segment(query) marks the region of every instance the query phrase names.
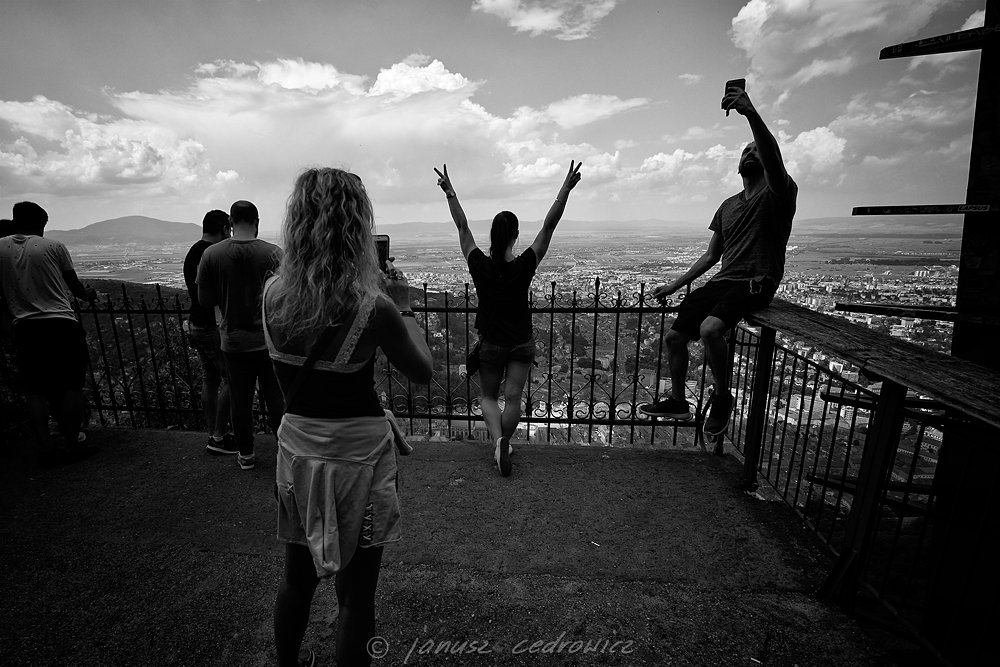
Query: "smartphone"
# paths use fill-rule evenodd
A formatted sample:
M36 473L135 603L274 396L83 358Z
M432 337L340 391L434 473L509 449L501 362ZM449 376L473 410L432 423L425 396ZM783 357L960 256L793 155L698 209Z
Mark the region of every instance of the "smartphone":
M736 87L744 91L746 90L746 78L740 78L727 81L725 85L724 94L728 94L729 87ZM730 110L726 108L726 115L728 116Z
M390 256L390 239L388 235L378 234L374 236L376 246L378 266L383 272L387 272L386 263Z
M727 93L730 87L736 87L742 90L746 91L746 80L747 79L743 78L726 81L724 93Z

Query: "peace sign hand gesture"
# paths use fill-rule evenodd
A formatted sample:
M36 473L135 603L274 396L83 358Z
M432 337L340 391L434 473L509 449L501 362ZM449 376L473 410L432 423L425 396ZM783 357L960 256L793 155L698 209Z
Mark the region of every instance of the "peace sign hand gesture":
M446 164L443 164L443 172L434 167L434 170L439 177L437 184L444 192L448 198L454 197L456 193L451 183Z
M560 191L568 194L576 185L581 180L580 169L583 163L571 160L571 163L566 176L562 185Z

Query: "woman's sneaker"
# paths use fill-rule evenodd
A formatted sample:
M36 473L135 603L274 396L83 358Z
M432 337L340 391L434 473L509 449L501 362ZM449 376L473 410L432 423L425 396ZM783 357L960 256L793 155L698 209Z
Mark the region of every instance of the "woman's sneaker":
M240 453L236 455L238 464L242 470L250 470L255 467L256 459L255 454L244 455Z
M689 401L684 400L678 400L669 395L666 399L658 401L654 403L643 404L638 407L639 411L649 416L673 419L678 420L688 420L692 418Z
M502 437L497 439L495 450L495 460L500 473L504 477L508 477L511 473L511 467L510 456L512 449L507 438Z

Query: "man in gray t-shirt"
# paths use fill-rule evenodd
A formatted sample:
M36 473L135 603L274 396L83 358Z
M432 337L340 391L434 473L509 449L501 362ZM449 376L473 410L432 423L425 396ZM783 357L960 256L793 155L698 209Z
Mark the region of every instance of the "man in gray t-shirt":
M86 413L86 402L83 391L89 356L85 335L70 299L70 295L93 302L97 296L95 290L84 286L77 276L68 250L61 242L43 237L49 214L35 202L19 202L13 206L13 234L0 239L0 293L2 300L0 317L12 319L12 337L19 379L25 394L28 420L37 444L40 466L49 467L84 459L97 449L80 441L81 426ZM62 442L53 442L49 432L50 414L56 418Z
M662 303L673 293L694 281L721 260L721 268L706 284L690 292L679 306L676 319L665 337L671 380L671 395L654 403L640 406L640 411L653 416L677 419L691 419L690 405L685 398L689 342L702 338L713 377L714 391L710 413L702 429L710 438L725 433L734 399L729 388L728 366L729 352L725 334L750 312L766 307L770 302L783 275L785 252L795 211L798 188L785 169L777 142L742 88L729 86L722 101L722 109L736 111L747 119L754 139L742 152L738 169L743 181L743 190L725 200L718 209L709 227L713 234L707 251L684 275L670 283L656 287L651 294Z
M243 470L253 469L255 463L253 436L253 401L258 381L271 428L276 432L284 411L283 398L268 353L264 337L261 310L261 295L265 279L276 270L281 258L279 246L258 239L259 217L256 207L248 201L237 201L231 207L230 216L233 232L232 238L218 242L205 249L198 266L197 279L199 302L205 308L220 307L222 315L220 324L221 344L229 374L231 419L235 443L239 449L237 460Z

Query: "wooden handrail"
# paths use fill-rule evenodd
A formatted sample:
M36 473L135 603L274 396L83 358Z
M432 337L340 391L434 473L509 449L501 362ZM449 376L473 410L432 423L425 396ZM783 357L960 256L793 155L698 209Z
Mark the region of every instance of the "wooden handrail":
M843 319L814 311L776 298L768 308L753 313L747 320L751 325L767 327L821 349L832 356L857 365L865 375L890 380L930 398L972 419L1000 430L1000 374L978 364L930 350L909 342L896 339Z

